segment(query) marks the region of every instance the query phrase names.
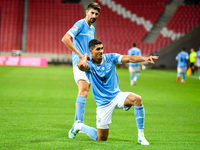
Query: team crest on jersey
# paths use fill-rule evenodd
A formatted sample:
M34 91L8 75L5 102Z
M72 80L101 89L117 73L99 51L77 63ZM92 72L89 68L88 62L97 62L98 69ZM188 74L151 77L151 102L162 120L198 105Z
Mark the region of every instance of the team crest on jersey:
M75 25L72 29L72 30L77 31L78 29L77 25L76 27Z
M105 67L102 67L102 70L105 70Z

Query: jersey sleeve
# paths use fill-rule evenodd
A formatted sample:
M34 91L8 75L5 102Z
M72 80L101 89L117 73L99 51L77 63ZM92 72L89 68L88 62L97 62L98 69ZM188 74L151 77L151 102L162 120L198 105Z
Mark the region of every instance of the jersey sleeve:
M196 57L200 57L200 51L198 51L196 55Z
M189 56L187 52L186 55L186 59L189 59Z
M179 54L177 54L176 59L178 59Z
M80 21L77 21L71 29L69 29L67 33L71 35L73 38L79 34L83 27L83 25L82 20L78 20Z
M86 71L86 73L89 73L87 74L91 73L91 61L89 60L88 62L87 60L88 68Z
M121 61L122 55L117 53L111 53L110 55L111 59L114 64L121 63Z

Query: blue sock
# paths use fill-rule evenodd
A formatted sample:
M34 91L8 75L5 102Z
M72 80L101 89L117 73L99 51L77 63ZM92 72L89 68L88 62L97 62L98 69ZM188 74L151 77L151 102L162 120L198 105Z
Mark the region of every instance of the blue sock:
M134 77L134 75L132 74L130 74L130 80L132 81Z
M74 123L76 120L80 120L83 124L84 122L84 118L85 108L86 98L81 96L77 96L76 102L77 110L76 108Z
M95 128L91 127L88 126L84 124L81 128L82 131L84 132L90 137L95 140L97 140L97 130Z
M138 71L135 76L136 76L137 79L140 75L140 73Z
M134 109L135 117L138 130L139 129L144 129L144 119L145 115L144 106L143 105L139 107L135 106L134 105Z
M200 77L200 69L198 69L198 74Z
M182 80L185 80L186 74L187 73L183 73Z

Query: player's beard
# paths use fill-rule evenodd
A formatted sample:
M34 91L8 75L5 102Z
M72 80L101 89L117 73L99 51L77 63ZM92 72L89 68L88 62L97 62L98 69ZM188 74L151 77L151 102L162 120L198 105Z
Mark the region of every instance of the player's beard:
M97 20L94 18L92 18L89 20L91 24L92 23L93 23Z
M100 55L98 59L99 62L101 62L103 58L103 54L98 54Z

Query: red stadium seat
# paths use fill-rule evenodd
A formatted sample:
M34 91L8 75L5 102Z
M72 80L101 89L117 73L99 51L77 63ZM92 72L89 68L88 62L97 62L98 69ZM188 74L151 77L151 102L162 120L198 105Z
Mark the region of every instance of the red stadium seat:
M180 5L170 20L166 26L169 30L173 30L176 33L185 33L192 29L194 27L198 25L200 21L200 7L197 5Z
M70 53L71 55L71 51L61 42L61 39L67 31L67 30L71 28L75 22L82 18L83 18L83 14L82 5L80 4L75 4L61 3L61 1L55 0L46 1L34 0L29 0L28 15L28 19L27 40L26 51L29 52L50 53Z
M21 50L22 29L23 19L23 7L24 1L20 0L11 0L7 1L5 0L1 0L0 11L1 9L1 21L0 28L1 38L0 42L1 48L0 52L10 52L13 50Z

